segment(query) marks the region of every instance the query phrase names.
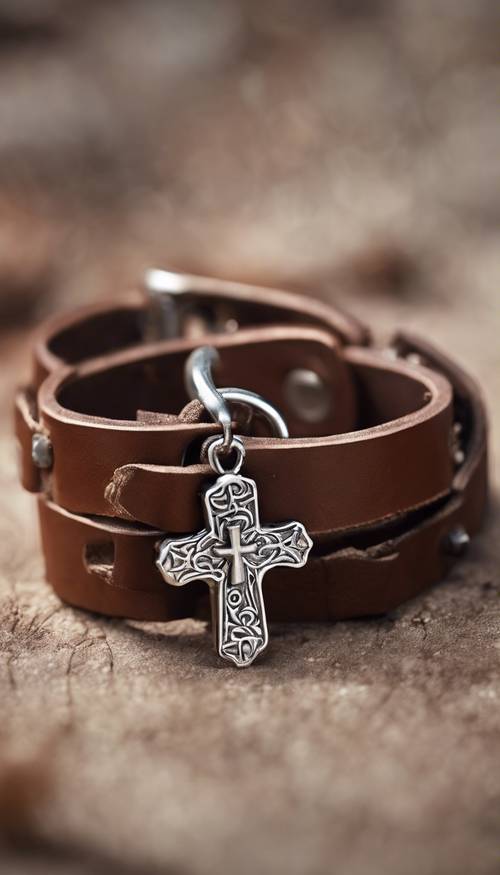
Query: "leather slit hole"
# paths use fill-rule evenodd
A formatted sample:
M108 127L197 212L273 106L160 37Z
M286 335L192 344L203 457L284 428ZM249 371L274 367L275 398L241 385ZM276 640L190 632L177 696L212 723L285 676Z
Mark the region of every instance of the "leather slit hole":
M84 546L83 555L83 564L87 571L92 574L96 574L104 579L108 582L111 581L114 566L115 556L115 547L113 541L106 541L98 543L89 543Z

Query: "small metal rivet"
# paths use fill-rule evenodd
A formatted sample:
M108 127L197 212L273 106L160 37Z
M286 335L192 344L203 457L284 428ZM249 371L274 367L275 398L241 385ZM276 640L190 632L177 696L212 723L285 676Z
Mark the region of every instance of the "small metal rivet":
M53 463L53 447L51 441L45 434L35 433L32 437L32 461L38 468L47 469L51 468Z
M304 421L310 423L318 423L325 419L331 411L332 405L332 395L330 389L323 380L315 371L304 368L297 368L289 372L286 378L284 391L287 404L291 407L295 415Z
M239 325L238 321L234 318L227 318L224 324L224 330L226 333L233 334L239 329Z
M452 459L455 467L459 467L464 463L466 456L462 444L463 425L459 422L454 422L450 435L450 450Z
M460 556L464 554L470 542L470 538L466 530L462 525L458 525L449 532L446 538L445 544L446 552L454 556Z
M393 346L389 346L381 350L382 354L387 358L391 360L397 360L399 356L399 353L397 348Z
M419 354L415 353L410 353L406 355L406 361L410 364L416 366L422 366L423 364L423 360L421 356Z

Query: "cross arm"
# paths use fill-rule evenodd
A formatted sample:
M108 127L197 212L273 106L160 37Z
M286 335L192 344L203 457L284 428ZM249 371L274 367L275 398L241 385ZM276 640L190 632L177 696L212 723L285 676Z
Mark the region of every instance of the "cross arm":
M248 557L250 562L261 571L265 571L273 567L284 566L302 567L306 562L312 546L312 541L304 526L298 522L291 522L262 528L256 541L256 549L252 557Z
M175 586L183 586L193 581L204 580L208 582L221 583L224 578L225 559L217 555L214 548L218 542L211 532L205 529L194 535L177 538L167 538L161 543L156 564L165 581Z

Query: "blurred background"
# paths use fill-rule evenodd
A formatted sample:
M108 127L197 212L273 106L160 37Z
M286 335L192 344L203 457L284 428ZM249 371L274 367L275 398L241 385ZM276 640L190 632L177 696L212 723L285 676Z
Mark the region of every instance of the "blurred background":
M336 661L326 688L321 685L321 654L331 650L330 632L310 630L310 657L291 668L291 686L284 688L273 664L246 682L219 678L216 708L210 694L216 676L205 667L201 689L189 672L201 632L189 624L178 633L187 642L186 669L165 674L165 643L139 639L131 628L64 610L44 586L30 499L17 487L10 424L11 395L27 364L27 330L51 310L120 294L138 283L149 265L294 288L339 303L370 323L381 337L396 325L418 330L460 360L483 384L495 430L500 425L499 66L500 5L492 0L0 0L0 200L1 482L2 698L15 704L0 727L0 834L11 848L27 841L49 864L49 871L163 872L219 872L228 861L241 872L256 871L324 873L334 858L339 873L493 872L498 862L498 803L493 738L494 675L465 661L451 665L439 699L434 688L442 676L420 661L420 630L432 614L427 601L415 619L394 624L393 650L383 657L378 637L388 626L344 623L335 633ZM484 654L493 626L463 628L461 643ZM388 717L382 731L386 751L374 762L369 726ZM203 742L190 727L193 710L208 732L213 754L193 755ZM499 558L483 550L475 581L485 587ZM469 569L463 583L462 608L448 603L449 616L467 615L474 573ZM413 732L416 712L425 746L412 755L403 739ZM37 854L20 862L12 851L9 872L38 871ZM443 717L437 704L460 676L464 680ZM352 642L370 654L371 674L353 661ZM486 743L472 742L467 726L478 712ZM479 712L467 696L491 675ZM444 645L430 622L426 646L441 654ZM467 780L468 804L454 806ZM217 708L224 711L227 735L218 728ZM401 653L412 651L416 663L401 665ZM230 738L242 743L236 761ZM262 729L265 714L274 734Z
M496 244L500 205L498 179L500 70L497 64L500 11L495 0L250 0L120 0L0 0L0 291L2 319L55 305L41 298L86 299L118 292L139 277L145 265L160 263L195 272L299 286L322 295L347 284L364 295L381 292L401 298L416 295L453 301L457 282L473 296L489 285L500 258Z

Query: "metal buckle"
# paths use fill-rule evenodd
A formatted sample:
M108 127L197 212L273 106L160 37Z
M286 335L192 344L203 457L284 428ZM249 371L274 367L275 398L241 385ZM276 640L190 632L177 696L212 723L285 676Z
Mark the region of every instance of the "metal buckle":
M213 300L214 290L213 281L202 277L174 272L162 269L153 268L146 271L143 282L150 304L145 326L146 340L171 339L182 336L201 339L208 333L229 333L238 329L238 323L233 315L233 308L229 302L225 305L221 302L215 304ZM209 293L204 299L203 292Z
M148 295L150 305L146 327L146 332L148 339L170 339L180 336L182 332L181 308L179 306L179 297L184 295L187 290L186 282L183 275L160 269L150 269L145 272L144 279L144 287Z

